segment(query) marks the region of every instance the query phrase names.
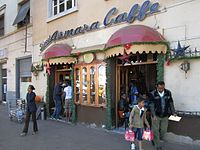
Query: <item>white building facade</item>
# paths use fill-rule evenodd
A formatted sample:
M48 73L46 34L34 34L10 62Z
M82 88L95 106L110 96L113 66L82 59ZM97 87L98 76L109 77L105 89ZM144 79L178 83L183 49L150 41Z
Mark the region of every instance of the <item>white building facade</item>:
M27 90L27 86L32 82L31 66L32 62L32 52L33 48L32 39L32 21L31 16L30 1L18 0L2 0L0 3L0 11L1 21L2 33L0 37L0 48L2 56L1 57L1 70L4 75L3 75L1 79L2 85L2 100L15 103L16 98L25 98Z

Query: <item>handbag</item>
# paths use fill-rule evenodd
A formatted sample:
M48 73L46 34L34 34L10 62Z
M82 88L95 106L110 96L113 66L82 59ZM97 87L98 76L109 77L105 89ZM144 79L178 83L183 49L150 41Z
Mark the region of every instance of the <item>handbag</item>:
M152 141L154 137L154 135L152 131L150 130L145 130L143 133L142 139L149 141Z
M135 138L135 132L130 129L128 129L127 131L126 129L125 136L125 140L128 141L134 142Z

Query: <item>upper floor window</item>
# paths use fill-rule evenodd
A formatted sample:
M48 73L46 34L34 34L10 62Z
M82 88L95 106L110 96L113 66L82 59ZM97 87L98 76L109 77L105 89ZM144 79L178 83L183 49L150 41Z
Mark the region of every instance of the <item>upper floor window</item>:
M49 20L51 20L64 16L64 15L68 14L77 10L77 0L49 0Z
M1 15L0 18L0 36L3 36L4 34L4 15Z
M17 15L14 21L13 25L16 25L17 23L18 28L22 27L30 23L30 1L25 1L25 3L20 3L19 6L19 10Z

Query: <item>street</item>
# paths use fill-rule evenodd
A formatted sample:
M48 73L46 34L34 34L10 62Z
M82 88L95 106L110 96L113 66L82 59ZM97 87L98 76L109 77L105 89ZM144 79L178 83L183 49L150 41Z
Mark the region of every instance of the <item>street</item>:
M123 150L129 150L130 148L129 142L124 141L124 135L103 129L97 128L91 128L86 125L82 124L72 125L61 122L51 120L47 120L43 121L38 119L39 133L35 135L32 135L32 122L30 122L29 131L27 136L21 137L20 134L24 124L20 124L14 121L10 121L8 117L7 108L5 104L0 104L0 150L81 150ZM162 146L164 150L199 150L200 148L195 146L187 145L180 145L172 143L166 143ZM150 142L144 142L144 150L154 150Z

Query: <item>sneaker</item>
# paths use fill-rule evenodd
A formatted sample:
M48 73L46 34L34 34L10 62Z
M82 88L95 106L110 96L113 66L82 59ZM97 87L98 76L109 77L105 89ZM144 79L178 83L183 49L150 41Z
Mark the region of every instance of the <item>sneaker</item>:
M37 131L32 132L32 136L33 135L37 134Z
M24 132L23 132L19 135L22 136L26 136L28 134Z
M52 116L51 115L50 119L55 120L56 120L56 118Z
M131 150L135 150L135 144L133 143L131 143Z

